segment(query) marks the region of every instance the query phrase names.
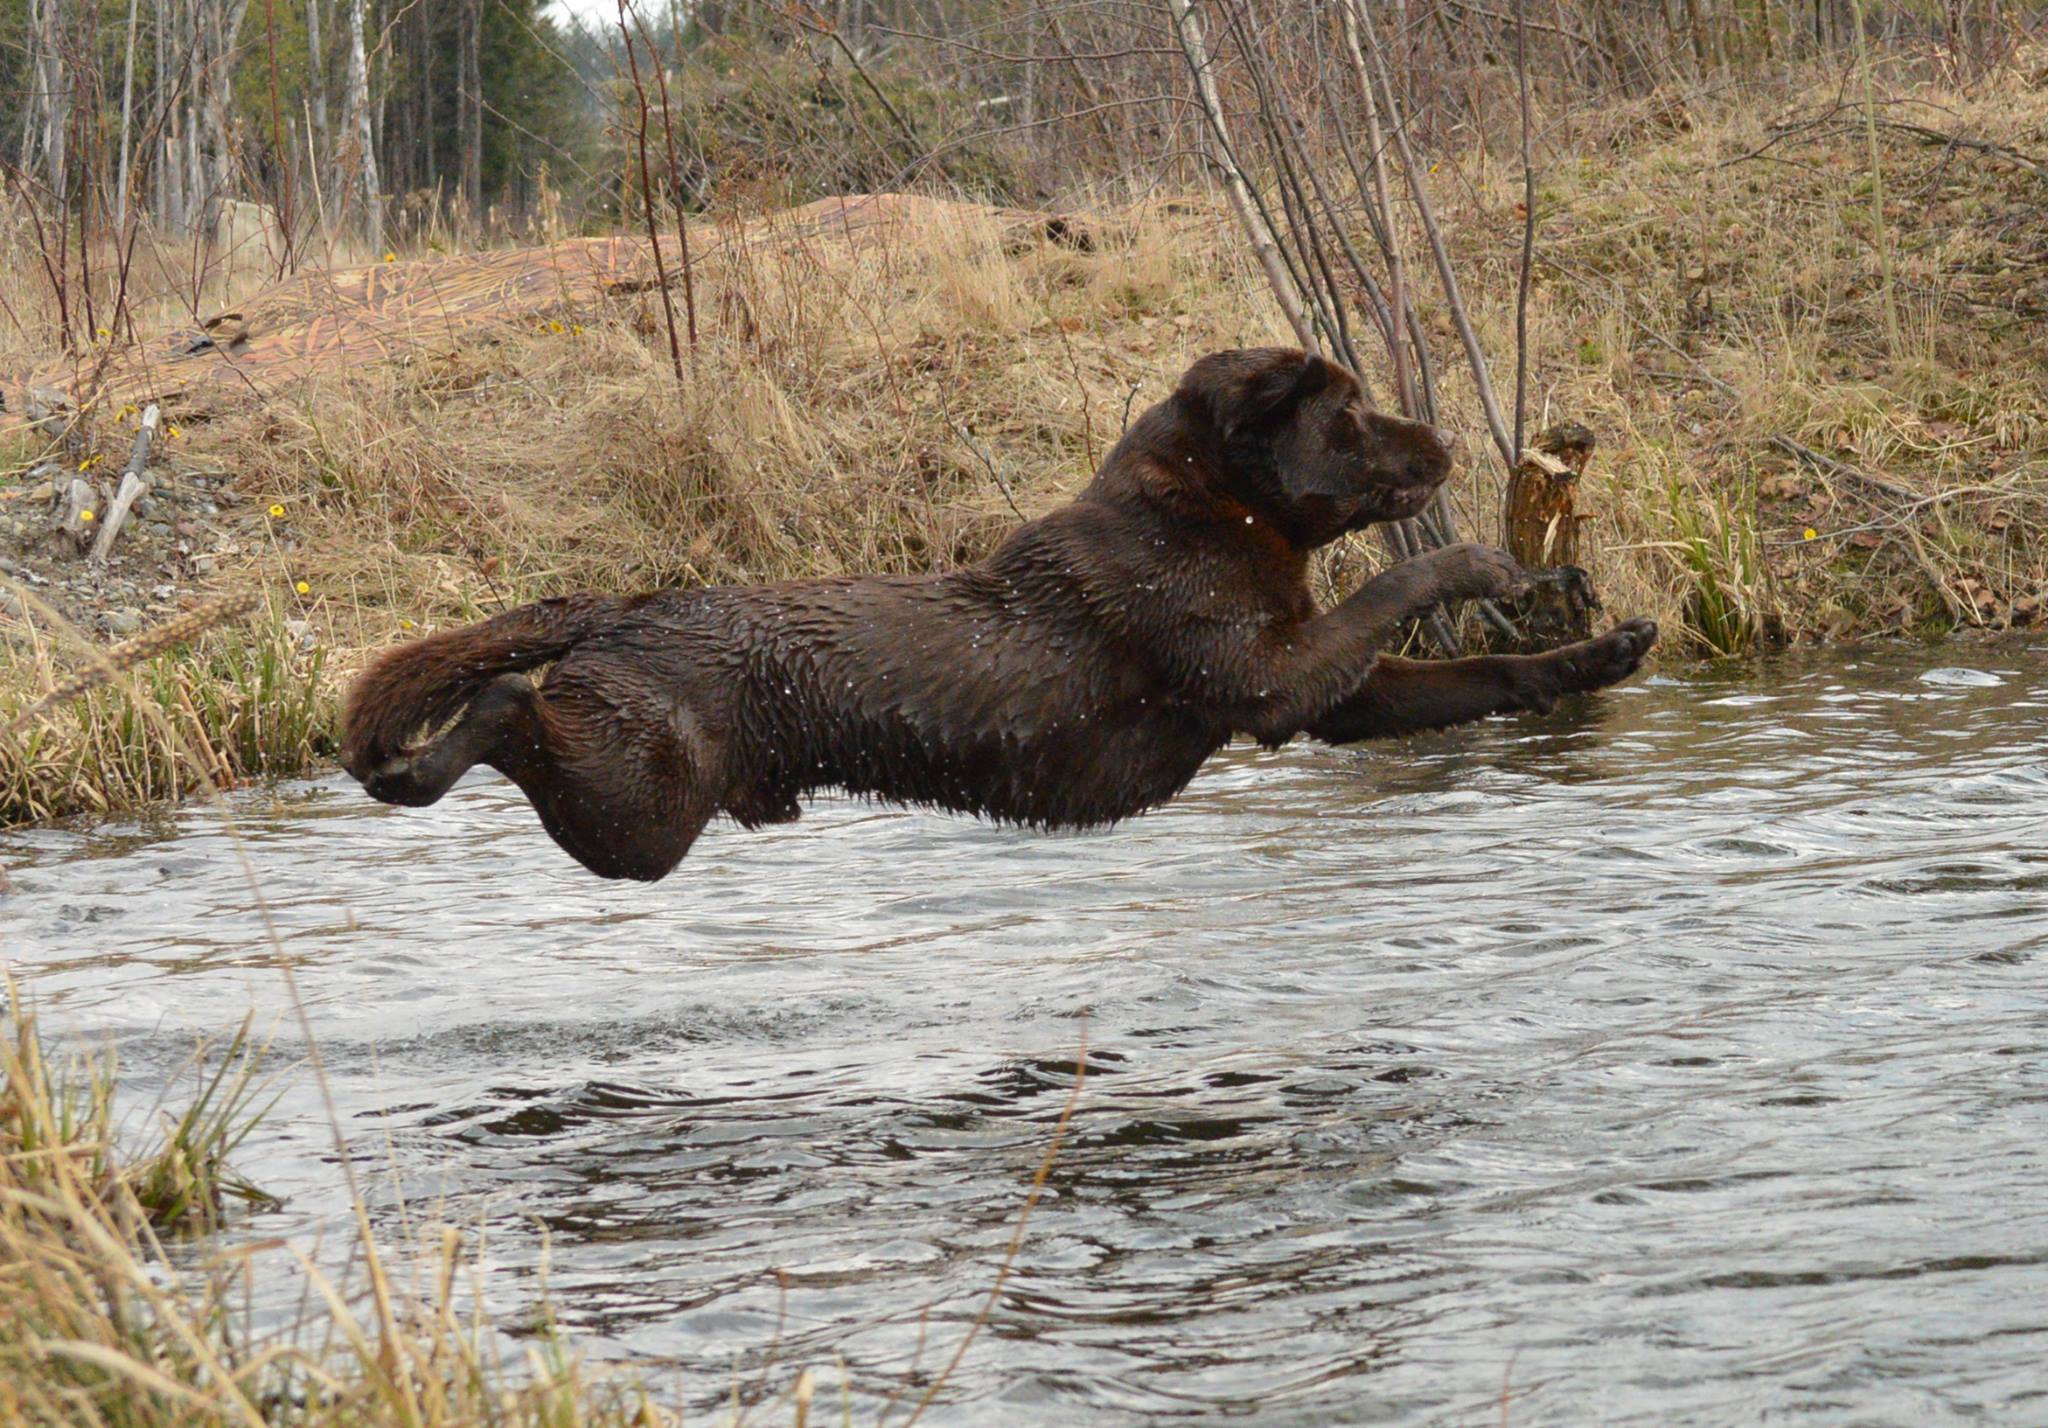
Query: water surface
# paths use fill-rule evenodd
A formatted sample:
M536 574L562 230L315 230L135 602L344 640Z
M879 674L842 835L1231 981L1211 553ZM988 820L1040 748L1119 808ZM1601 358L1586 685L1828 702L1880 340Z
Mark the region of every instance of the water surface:
M1649 680L1573 709L1385 746L1228 751L1172 806L1111 831L1051 837L836 800L760 833L715 826L673 878L652 888L597 882L552 848L510 785L478 775L431 811L379 808L339 777L248 792L233 802L249 873L219 815L0 836L19 893L0 903L0 945L59 1034L114 1044L137 1098L252 1005L277 1029L282 1101L240 1159L286 1205L245 1228L305 1245L343 1235L334 1143L249 885L253 873L297 978L381 1234L434 1211L482 1233L487 1292L509 1322L549 1292L561 1321L595 1354L636 1362L714 1422L718 1401L777 1393L807 1364L834 1396L843 1359L861 1423L906 1382L928 1380L983 1304L1087 1042L1088 1078L1026 1240L985 1330L926 1422L1102 1425L1166 1421L1481 1423L1525 1424L2048 1422L2048 651L2022 645L1851 653L1731 675Z

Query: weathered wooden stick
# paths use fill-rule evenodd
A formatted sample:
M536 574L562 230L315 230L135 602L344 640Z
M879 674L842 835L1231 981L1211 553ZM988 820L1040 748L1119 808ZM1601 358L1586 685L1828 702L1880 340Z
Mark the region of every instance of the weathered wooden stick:
M124 468L114 501L105 515L89 557L90 564L99 564L105 561L120 529L136 502L150 489L151 483L146 470L151 447L160 419L159 407L153 403L144 410L128 462Z
M1561 578L1542 580L1513 607L1521 633L1516 646L1536 650L1587 638L1597 598L1581 568L1580 526L1587 519L1575 509L1578 485L1596 441L1592 431L1569 421L1544 432L1512 473L1505 496L1506 548L1530 573Z

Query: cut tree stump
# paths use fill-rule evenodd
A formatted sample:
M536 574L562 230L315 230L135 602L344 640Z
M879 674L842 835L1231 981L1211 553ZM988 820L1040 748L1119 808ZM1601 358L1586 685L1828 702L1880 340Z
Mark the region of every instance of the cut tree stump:
M1536 438L1535 449L1525 450L1509 482L1504 505L1508 551L1527 569L1538 574L1556 572L1549 579L1540 578L1533 592L1514 603L1508 612L1521 632L1517 647L1532 652L1588 638L1600 602L1583 569L1580 526L1591 517L1577 511L1578 484L1597 441L1591 431L1580 424L1567 422L1548 429Z

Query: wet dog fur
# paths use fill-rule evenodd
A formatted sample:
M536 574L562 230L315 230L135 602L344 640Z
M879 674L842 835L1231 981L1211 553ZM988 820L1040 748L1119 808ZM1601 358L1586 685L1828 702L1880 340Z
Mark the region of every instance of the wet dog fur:
M1514 711L1549 709L1560 696L1612 684L1634 671L1657 636L1653 622L1629 621L1593 639L1542 654L1418 662L1382 653L1414 618L1438 603L1519 594L1529 581L1506 553L1469 543L1432 550L1377 575L1332 609L1318 610L1306 580L1310 552L1347 533L1417 514L1452 469L1452 448L1435 428L1372 411L1350 374L1319 358L1278 348L1221 352L1195 362L1172 395L1135 422L1076 500L1014 530L985 561L946 574L821 580L548 599L389 650L356 681L346 707L343 764L376 799L415 807L434 803L475 763L497 768L523 789L550 835L582 865L604 877L655 880L674 869L715 814L749 827L796 819L805 794L826 787L1049 829L1108 824L1173 798L1208 757L1239 733L1273 746L1302 733L1333 743L1394 736Z

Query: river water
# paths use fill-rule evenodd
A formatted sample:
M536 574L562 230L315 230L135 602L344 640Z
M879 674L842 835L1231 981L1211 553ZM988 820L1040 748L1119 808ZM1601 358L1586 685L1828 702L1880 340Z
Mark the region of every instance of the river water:
M191 1047L254 1008L277 1032L280 1102L240 1155L241 1169L287 1201L240 1231L312 1247L347 1235L335 1146L249 878L278 925L380 1235L437 1213L482 1235L485 1293L507 1323L531 1315L544 1287L563 1326L595 1356L630 1361L710 1423L816 1369L834 1423L842 1371L860 1424L933 1376L983 1307L1087 1045L1087 1078L1007 1283L926 1422L1087 1425L1228 1418L1262 1424L2048 1422L2048 645L1874 650L1633 684L1576 708L1383 746L1228 751L1174 805L1111 831L1052 837L836 800L760 833L715 826L675 876L653 888L597 882L556 852L510 785L478 775L426 812L376 807L340 777L249 791L232 802L247 869L220 814L0 836L19 891L0 903L0 944L57 1037L116 1046L130 1094L146 1101Z

